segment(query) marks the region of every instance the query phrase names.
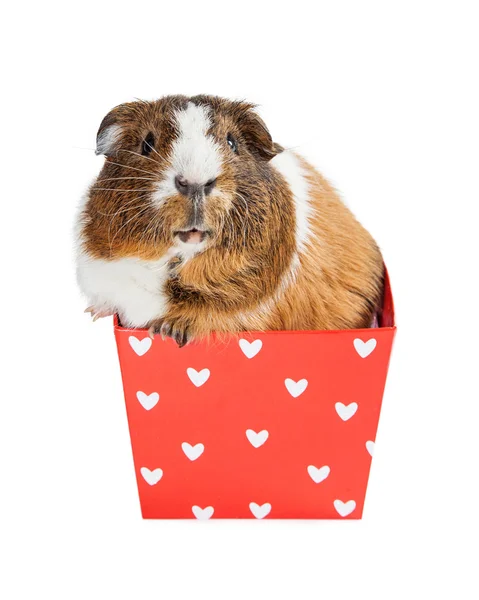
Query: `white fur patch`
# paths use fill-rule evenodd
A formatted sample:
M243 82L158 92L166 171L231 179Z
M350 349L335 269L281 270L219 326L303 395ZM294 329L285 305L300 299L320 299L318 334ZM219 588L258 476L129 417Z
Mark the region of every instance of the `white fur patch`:
M107 155L111 154L116 148L121 132L121 128L118 124L114 124L104 129L98 138L97 143L96 154L98 155L102 154Z
M188 103L188 109L176 112L176 119L179 130L179 135L173 146L172 158L171 162L173 170L192 184L204 184L208 181L217 178L221 171L221 154L219 146L212 136L206 135L212 123L209 114L209 109L204 106L197 106L192 103Z
M207 133L212 124L209 114L209 108L205 106L197 106L190 102L186 109L177 111L175 116L178 133L177 139L173 142L170 159L170 166L167 170L163 179L158 184L153 197L157 205L161 205L166 200L177 193L174 182L175 176L180 176L193 184L203 185L209 181L218 177L221 172L221 150L214 138Z
M82 253L77 260L77 278L81 289L91 305L98 309L107 309L119 313L123 326L134 327L144 327L153 319L162 317L165 313L167 308L167 299L163 292L164 284L168 276L168 261L171 255L167 254L157 261L143 261L133 258L125 258L113 260L105 260L92 258Z
M310 217L314 209L311 203L309 193L310 187L306 177L306 171L302 166L297 156L292 151L283 151L272 159L270 163L286 180L291 190L294 199L296 218L296 246L299 253L305 252L307 246L311 236L311 230Z

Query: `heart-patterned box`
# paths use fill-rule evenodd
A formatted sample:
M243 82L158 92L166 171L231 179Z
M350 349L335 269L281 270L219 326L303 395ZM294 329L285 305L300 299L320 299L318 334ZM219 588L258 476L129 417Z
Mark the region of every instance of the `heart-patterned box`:
M120 361L134 461L143 518L306 518L310 519L361 518L391 350L395 332L393 301L387 276L382 311L378 328L357 330L246 333L220 340L215 338L178 348L172 340L150 339L146 331L123 328L115 321L115 333Z

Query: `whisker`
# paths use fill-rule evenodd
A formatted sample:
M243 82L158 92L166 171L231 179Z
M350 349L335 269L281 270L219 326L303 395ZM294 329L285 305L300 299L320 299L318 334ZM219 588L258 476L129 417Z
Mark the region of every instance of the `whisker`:
M122 152L127 152L137 156L143 159L148 160L154 163L159 165L161 164L160 162L136 152L130 151L132 150L122 149L121 148L117 150L117 153ZM87 147L84 147L72 146L73 149L77 149L90 151L96 153L96 149ZM157 155L161 157L161 156L157 151L152 148L156 153Z
M134 206L120 209L120 210L113 213L104 213L100 211L97 211L98 214L103 215L101 216L113 217L117 215L128 211L142 208L148 205L150 205L150 203L149 202L138 206Z
M90 189L97 191L114 191L120 193L142 192L153 191L149 188L143 189L131 189L123 190L115 188L110 188L96 187L94 186Z
M119 149L118 152L127 152L137 156L143 159L148 160L158 165L160 165L160 162L151 158L130 150L123 149Z
M126 202L122 202L120 207L121 209L130 205L145 197L145 195L141 196L136 196Z
M246 245L246 233L245 235L246 229L245 225L246 223L246 215L242 215L240 211L238 206L235 206L235 211L238 215L242 221L242 227L243 249Z
M139 211L124 223L116 232L110 244L110 256L111 254L114 241L119 233L133 220L143 214L152 207L149 203L147 206Z
M155 178L147 177L136 176L136 177L132 176L130 177L121 177L105 178L97 179L98 182L118 180L126 180L130 179L141 180L145 180L156 181L156 179Z
M246 223L247 219L249 216L249 209L248 204L246 200L242 195L237 192L235 192L235 194L244 204L246 211L244 215L243 222L243 244L245 248L246 246ZM241 216L242 216L239 211L236 207L237 212L241 218Z
M157 230L158 223L157 223L153 221L145 231L141 237L139 241L139 245L142 244L146 246L154 243Z
M159 174L154 172L130 166L123 163L119 163L108 160L107 164L114 165L127 168L148 174L157 176Z
M236 241L236 237L235 233L234 224L230 213L226 213L227 217L227 222L229 227L230 233L230 237L228 249L229 252L232 252L234 247L234 242Z
M161 159L161 155L156 151L154 147L149 144L145 139L144 142L153 152L155 152Z
M113 219L111 219L109 224L108 231L108 243L110 247L110 258L112 255L112 241L110 241L111 235L111 228L113 224ZM145 197L145 195L141 195L133 198L126 203L122 206L127 206L135 202L143 200Z
M221 221L220 226L217 237L219 239L221 235L221 234L224 230L225 226L225 213L221 214Z

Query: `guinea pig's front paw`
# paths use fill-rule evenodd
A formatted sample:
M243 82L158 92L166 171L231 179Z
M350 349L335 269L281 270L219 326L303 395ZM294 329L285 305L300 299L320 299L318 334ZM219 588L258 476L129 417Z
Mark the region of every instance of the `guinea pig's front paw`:
M164 339L167 337L174 339L180 348L181 348L187 344L192 340L192 334L190 328L186 322L181 320L177 320L159 319L161 320L154 321L149 328L149 336L153 339L155 334L159 334Z
M85 309L84 313L90 313L91 316L93 321L95 321L100 318L109 317L107 316L112 316L116 313L115 312L108 309L102 308L98 308L94 306L90 306Z

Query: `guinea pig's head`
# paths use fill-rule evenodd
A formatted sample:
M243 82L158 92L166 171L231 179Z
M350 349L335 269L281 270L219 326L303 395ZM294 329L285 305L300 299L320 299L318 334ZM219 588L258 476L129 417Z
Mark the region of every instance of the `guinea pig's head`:
M192 256L211 247L221 247L228 251L241 251L247 236L251 243L262 233L258 228L264 208L260 204L267 195L263 189L268 179L267 163L282 149L273 143L270 133L251 104L208 96L169 96L153 102L139 101L120 105L107 114L99 127L96 153L106 155L105 164L99 176L90 189L84 223L85 242L92 253L105 257L135 256L154 260L172 248L185 257Z

